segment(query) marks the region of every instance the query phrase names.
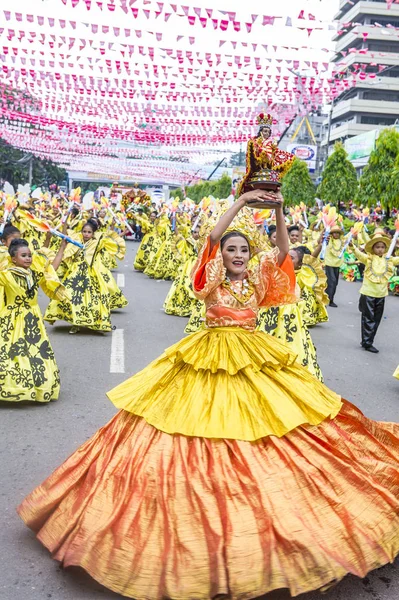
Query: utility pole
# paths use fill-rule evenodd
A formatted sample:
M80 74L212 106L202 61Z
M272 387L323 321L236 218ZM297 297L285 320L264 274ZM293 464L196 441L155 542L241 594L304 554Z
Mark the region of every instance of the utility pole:
M330 108L328 125L327 138L327 159L328 157L329 146L330 140L331 131L332 121L332 116L334 105L335 99L333 99L331 103L331 108Z
M241 168L242 164L242 141L240 144L239 160L239 165Z
M214 174L226 159L226 157L224 157L218 164L207 179L209 182Z
M29 185L32 185L33 173L33 156L32 154L29 160L29 164L28 181Z

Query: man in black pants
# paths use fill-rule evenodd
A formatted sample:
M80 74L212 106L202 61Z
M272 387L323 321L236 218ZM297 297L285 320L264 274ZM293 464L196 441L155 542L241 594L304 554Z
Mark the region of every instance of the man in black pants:
M359 309L361 313L361 345L366 351L377 354L379 351L374 345L374 340L384 312L385 298L388 294L388 284L391 277L394 274L396 265L399 264L399 257L387 257L387 251L391 241L389 237L385 236L383 231L377 230L373 237L366 243L364 252L354 246L354 252L358 260L365 265L363 284L360 291Z
M334 301L335 295L339 280L340 268L344 261L343 256L341 259L341 253L344 245L343 236L344 232L340 227L336 226L331 229L329 242L326 250L325 259L325 270L327 278L327 285L326 292L330 300L329 307L337 307Z

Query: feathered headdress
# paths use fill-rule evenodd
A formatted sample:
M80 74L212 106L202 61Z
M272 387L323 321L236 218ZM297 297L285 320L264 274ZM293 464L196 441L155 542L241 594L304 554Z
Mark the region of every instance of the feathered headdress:
M252 252L255 252L260 246L260 234L258 230L254 216L254 211L246 206L239 213L232 222L225 232L225 235L232 232L239 232L247 238ZM200 231L200 239L201 243L205 242L207 238L210 234L223 214L232 206L228 200L221 200L218 204L211 216L210 216L202 223Z

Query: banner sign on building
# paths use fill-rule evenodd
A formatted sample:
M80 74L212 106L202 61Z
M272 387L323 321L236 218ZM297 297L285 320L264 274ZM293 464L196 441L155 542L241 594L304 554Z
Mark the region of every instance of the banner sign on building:
M348 159L351 161L355 161L362 158L368 158L375 147L378 131L379 130L373 130L347 139L345 142L345 149L348 154Z
M317 150L317 146L313 145L299 144L289 144L287 147L287 151L295 155L298 159L302 160L306 163L308 167L310 172L314 173L316 168Z

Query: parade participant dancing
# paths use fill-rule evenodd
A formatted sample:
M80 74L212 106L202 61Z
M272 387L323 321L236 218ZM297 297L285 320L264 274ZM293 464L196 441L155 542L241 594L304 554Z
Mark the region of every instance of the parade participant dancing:
M75 246L69 246L63 258L63 269L62 281L65 287L70 293L70 299L52 300L47 308L44 319L53 325L57 320L63 320L69 322L72 326L69 332L73 334L78 333L82 326L96 331L106 332L111 331L111 310L116 307L112 300L120 302L121 307L126 305L127 301L115 283L111 291L109 287L110 279L103 278L107 271L102 262L101 252L104 248L113 253L117 252L118 246L115 240L102 234L97 234L98 225L96 220L92 219L85 223L81 233L73 236L80 242L84 244L84 251Z
M360 289L359 310L361 313L361 345L366 351L376 354L380 351L374 345L374 340L383 316L385 304L385 299L388 294L388 287L389 281L395 271L395 267L399 264L399 257L388 257L387 252L390 244L390 240L381 230L377 230L372 238L365 244L365 253L353 246L353 251L360 262L365 265L364 277L362 286Z
M48 297L60 300L68 300L67 292L58 279L52 264L45 258L41 261L36 257L34 264L32 254L27 241L22 239L12 239L8 249L11 261L2 261L0 273L0 289L4 299L0 312L0 320L2 331L2 339L0 353L0 400L10 402L31 401L43 403L58 399L60 387L59 372L51 345L49 341L38 302L38 290L40 286ZM53 263L56 268L61 260L66 245L63 241Z
M202 248L193 272L193 289L206 304L207 329L179 341L143 370L108 393L110 400L122 410L25 499L17 511L57 560L65 566L78 565L112 591L137 599L211 599L220 595L235 598L255 598L275 589L288 588L293 596L335 584L349 572L360 577L393 560L399 549L399 424L373 422L307 372L286 345L262 332L254 332L258 308L294 302L295 281L280 196L256 190L243 195L221 218ZM246 269L252 252L250 219L246 219L246 204L268 206L272 198L276 207L277 249L261 255L252 270Z

